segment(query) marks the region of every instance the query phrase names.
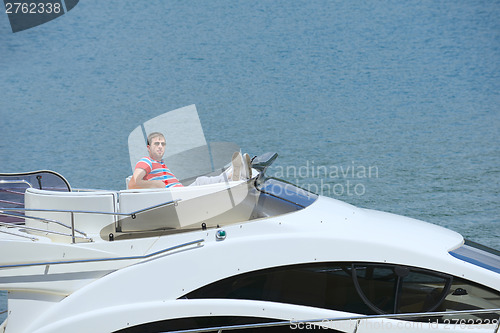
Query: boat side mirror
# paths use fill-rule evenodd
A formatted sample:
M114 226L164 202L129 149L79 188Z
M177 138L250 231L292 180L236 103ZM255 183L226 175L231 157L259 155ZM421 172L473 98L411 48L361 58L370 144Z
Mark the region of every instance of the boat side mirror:
M275 161L278 156L278 154L274 152L268 152L253 158L251 164L252 168L258 170L261 175L265 174L265 170Z
M259 172L264 173L269 166L278 158L278 153L264 153L264 154L257 156L255 156L252 160L252 168L259 171Z

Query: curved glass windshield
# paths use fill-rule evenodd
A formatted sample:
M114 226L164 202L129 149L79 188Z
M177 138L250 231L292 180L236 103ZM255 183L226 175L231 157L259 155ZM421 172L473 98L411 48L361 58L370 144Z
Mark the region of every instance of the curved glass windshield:
M204 132L195 105L191 105L167 112L147 121L134 129L128 137L129 154L132 172L137 162L143 157L148 155L147 147L147 135L153 132L160 132L165 136L166 144L164 159L169 168L183 184L188 184L200 175L219 174L224 167L230 163L232 154L240 149L237 144L228 142L208 143L205 138Z
M314 202L318 197L318 195L300 188L295 185L285 182L285 181L273 178L266 178L264 182L260 183L257 187L260 192L265 195L274 197L282 200L289 203L297 206L297 208L303 208L308 206Z

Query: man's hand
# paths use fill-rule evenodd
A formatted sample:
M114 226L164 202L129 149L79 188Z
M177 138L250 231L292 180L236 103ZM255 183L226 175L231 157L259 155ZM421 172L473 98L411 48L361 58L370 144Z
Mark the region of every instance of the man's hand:
M143 169L138 168L134 172L129 182L128 187L130 189L153 188L165 188L165 183L161 180L146 180L142 179L146 176L146 171Z

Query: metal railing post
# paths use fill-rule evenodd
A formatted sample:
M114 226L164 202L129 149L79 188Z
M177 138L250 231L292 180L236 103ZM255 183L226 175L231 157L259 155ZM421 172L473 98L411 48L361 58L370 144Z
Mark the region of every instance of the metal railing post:
M71 212L71 231L72 243L74 244L76 243L75 234L75 227L74 216L74 212Z

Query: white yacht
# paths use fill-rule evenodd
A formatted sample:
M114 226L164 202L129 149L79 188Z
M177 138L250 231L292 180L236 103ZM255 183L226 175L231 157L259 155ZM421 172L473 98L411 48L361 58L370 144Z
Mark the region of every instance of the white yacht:
M373 210L358 208L338 200L317 195L266 175L266 169L276 158L278 154L268 153L252 159L252 179L216 184L167 189L113 190L80 190L72 188L62 176L52 171L0 174L0 289L8 291L7 318L0 327L0 332L13 333L108 332L224 332L237 329L246 332L310 331L328 329L333 332L498 332L500 308L500 252L466 241L460 234L422 221ZM145 153L145 133L159 130L167 134L167 164L185 185L197 175L221 171L236 147L227 143L209 144L205 141L195 106L189 106L157 117L136 128L128 138L132 166ZM177 138L176 131L190 134L190 142Z

